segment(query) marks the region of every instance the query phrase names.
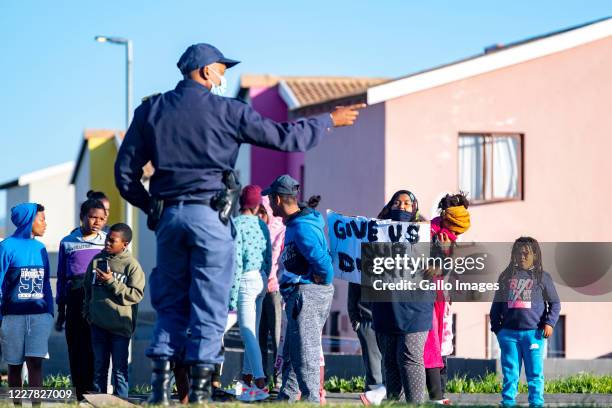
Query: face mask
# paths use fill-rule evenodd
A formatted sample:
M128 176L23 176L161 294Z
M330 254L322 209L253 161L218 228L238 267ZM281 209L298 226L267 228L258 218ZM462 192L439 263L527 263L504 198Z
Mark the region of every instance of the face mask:
M216 71L211 68L208 69L213 72L220 79L220 83L221 84L217 85L213 82L210 91L213 94L218 96L222 96L226 93L227 89L227 81L225 77L220 75Z
M392 209L390 213L392 222L393 221L409 222L413 221L414 215L412 212L405 211L398 209Z

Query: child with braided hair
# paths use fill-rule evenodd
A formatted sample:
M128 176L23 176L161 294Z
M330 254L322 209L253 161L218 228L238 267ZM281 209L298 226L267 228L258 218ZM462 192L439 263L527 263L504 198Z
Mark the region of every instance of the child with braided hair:
M545 342L552 334L559 317L561 306L554 282L550 274L543 270L541 249L538 241L530 237L519 237L513 245L509 264L499 277L499 286L490 310L490 318L491 330L496 334L501 353L500 358L503 377L501 406L515 406L521 368L525 366L525 375L528 387L528 402L531 407L544 407L544 384L543 365Z

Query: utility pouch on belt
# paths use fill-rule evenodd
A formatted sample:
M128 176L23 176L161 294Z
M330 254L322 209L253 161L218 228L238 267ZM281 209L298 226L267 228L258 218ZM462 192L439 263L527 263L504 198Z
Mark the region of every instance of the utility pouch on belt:
M164 201L161 199L152 197L147 219L147 227L152 231L156 231L157 226L161 218L164 207Z
M219 218L226 226L229 221L234 209L237 208L241 187L233 171L231 170L223 171L223 177L222 179L225 189L216 194L211 200L211 207L219 212Z

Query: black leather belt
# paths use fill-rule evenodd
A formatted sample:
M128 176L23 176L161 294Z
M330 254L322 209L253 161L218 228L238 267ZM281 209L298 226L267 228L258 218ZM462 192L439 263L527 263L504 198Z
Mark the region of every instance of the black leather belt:
M197 200L165 200L164 203L164 207L178 206L182 203L184 205L210 205L211 201L210 199L201 199Z

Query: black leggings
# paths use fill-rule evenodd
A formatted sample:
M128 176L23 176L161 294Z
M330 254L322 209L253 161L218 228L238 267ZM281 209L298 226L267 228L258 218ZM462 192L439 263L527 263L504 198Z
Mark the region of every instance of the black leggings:
M441 376L441 368L426 368L426 382L429 396L430 400L439 400L443 399L443 395Z
M446 385L448 380L447 361L447 356L442 356L444 366L440 371L441 380L442 394L445 395L446 389Z
M444 398L446 385L447 381L447 356L442 356L444 367L440 368L430 368L426 369L426 382L430 400L440 400Z
M77 398L79 401L83 399L83 394L93 389L94 367L93 350L91 340L91 330L89 325L82 315L82 307L84 300L84 289L80 289L68 290L66 313L65 333L67 344L70 370L72 382L75 389Z

